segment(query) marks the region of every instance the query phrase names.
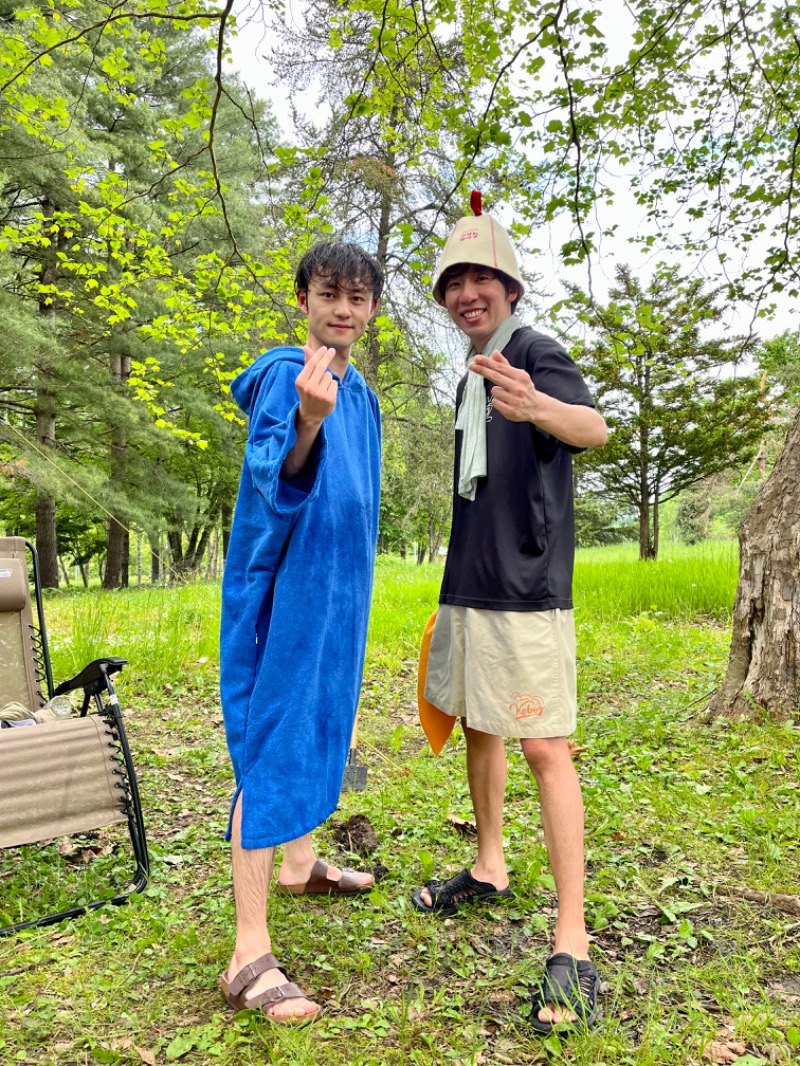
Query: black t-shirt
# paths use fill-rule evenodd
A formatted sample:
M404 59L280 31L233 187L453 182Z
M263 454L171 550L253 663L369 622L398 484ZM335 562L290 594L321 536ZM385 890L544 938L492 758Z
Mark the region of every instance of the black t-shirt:
M487 399L487 477L479 479L473 502L457 494L462 431L456 430L453 522L440 598L442 604L506 611L538 611L572 608L572 576L574 557L574 527L571 453L580 452L527 422L512 422L490 408L492 383L485 380ZM514 367L525 369L541 392L568 404L594 406L593 400L577 366L558 342L525 326L515 331L503 354ZM456 404L460 406L467 375L458 385Z

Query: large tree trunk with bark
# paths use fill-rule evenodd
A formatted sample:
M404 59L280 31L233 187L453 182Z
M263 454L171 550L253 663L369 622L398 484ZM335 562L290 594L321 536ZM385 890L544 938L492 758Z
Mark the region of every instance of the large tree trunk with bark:
M739 581L734 611L732 641L726 677L707 707L707 715L744 719L767 716L774 721L786 721L797 713L800 697L800 413L790 430L778 461L753 503L740 532L740 556Z

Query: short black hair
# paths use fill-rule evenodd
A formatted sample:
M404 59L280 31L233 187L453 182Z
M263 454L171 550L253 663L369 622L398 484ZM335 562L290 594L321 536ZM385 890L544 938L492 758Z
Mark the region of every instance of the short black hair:
M311 281L316 279L343 291L351 291L356 288L368 289L376 300L381 296L384 282L383 274L377 261L358 244L351 242L318 242L304 255L298 266L295 279L295 292L307 292Z
M456 263L446 269L438 280L437 287L443 300L448 280L460 277L470 269L485 270L494 275L503 285L507 295L510 296L512 284L517 287L518 295L516 299L512 301L511 308L513 313L521 297L519 290L519 283L503 272L495 268L474 263Z

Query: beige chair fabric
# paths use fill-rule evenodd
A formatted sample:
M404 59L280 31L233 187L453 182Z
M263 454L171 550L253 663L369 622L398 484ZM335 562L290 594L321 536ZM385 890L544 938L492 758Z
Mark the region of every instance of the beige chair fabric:
M24 538L0 538L0 708L12 702L20 703L31 711L36 711L45 703L36 674L33 620Z
M90 830L127 820L124 791L121 787L120 766L112 733L104 718L98 714L20 728L0 730L0 849Z

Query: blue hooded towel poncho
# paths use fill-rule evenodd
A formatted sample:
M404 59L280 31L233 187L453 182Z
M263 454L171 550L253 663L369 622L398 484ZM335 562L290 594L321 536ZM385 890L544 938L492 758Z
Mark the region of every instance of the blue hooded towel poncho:
M292 482L280 479L281 466L295 442L296 379L305 362L302 350L287 346L263 354L231 383L232 395L251 422L223 579L221 635L221 695L227 740L236 781L233 805L242 794L242 847L262 849L303 836L322 823L337 806L361 686L378 525L380 482L380 416L377 398L352 364L340 382L335 409L324 421L303 474Z

